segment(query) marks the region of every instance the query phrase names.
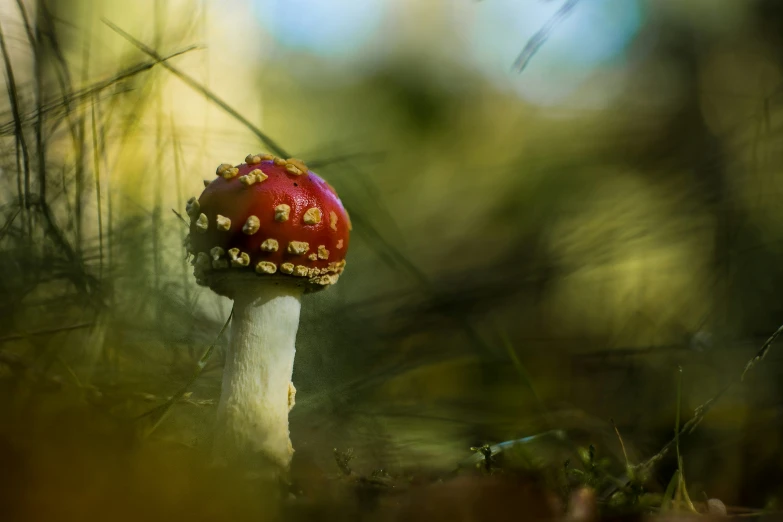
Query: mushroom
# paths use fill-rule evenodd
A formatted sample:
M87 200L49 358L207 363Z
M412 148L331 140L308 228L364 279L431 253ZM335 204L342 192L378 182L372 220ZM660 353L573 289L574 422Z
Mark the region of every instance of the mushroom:
M219 177L207 184L198 200L190 199L190 251L194 259L194 274L199 284L233 300L233 312L214 442L215 460L227 464L272 463L277 472L287 472L293 452L289 434L288 414L294 404L295 388L291 382L302 295L328 288L337 281L344 268L351 226L349 217L334 189L299 160L286 160L269 155L248 155L246 162L235 167L225 164L218 168Z

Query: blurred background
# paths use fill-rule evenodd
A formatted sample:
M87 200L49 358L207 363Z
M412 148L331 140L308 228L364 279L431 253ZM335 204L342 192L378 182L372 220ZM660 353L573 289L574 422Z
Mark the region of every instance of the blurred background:
M562 429L576 445L592 444L622 472L625 461L613 422L633 464L650 459L674 435L679 369L683 422L733 380L783 320L783 207L780 203L783 118L783 4L777 0L212 0L1 0L0 9L5 94L0 102L0 469L5 512L33 518L84 515L129 491L153 500L123 509L151 516L199 495L190 481L209 442L219 392L225 336L220 334L232 304L196 284L182 244L187 228L177 215L223 162L240 163L247 154L268 151L302 158L337 189L355 224L346 270L337 286L304 299L294 374L298 401L291 415L295 463L304 475L338 473L332 450L353 448L355 470L403 475L449 472L477 446ZM736 506L775 506L783 491L783 359L773 345L767 358L721 397L680 448L692 498L717 497ZM650 482L664 489L678 463L670 454L657 465ZM198 378L190 382L200 356L214 343L215 349Z

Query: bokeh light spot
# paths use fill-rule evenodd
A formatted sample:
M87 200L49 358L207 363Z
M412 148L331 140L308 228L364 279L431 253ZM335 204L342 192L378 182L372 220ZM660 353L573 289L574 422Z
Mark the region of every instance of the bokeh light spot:
M387 9L388 0L343 0L335 1L313 0L254 0L256 14L260 22L272 35L278 43L291 50L297 50L332 58L347 58L361 54L378 29L382 25Z

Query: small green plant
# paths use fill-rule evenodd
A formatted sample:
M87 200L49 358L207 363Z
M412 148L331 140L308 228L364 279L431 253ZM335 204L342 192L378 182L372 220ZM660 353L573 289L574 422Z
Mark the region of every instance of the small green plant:
M493 466L494 460L492 449L488 443L478 447L471 447L470 450L482 456L482 460L480 462L476 463L476 467L482 469L486 473L490 474L493 470Z
M611 462L608 458L596 459L596 447L591 443L587 448L582 447L578 449L578 456L581 462L582 468L572 467L569 459L564 464L564 469L569 482L575 482L577 487L589 487L593 489L599 489L602 485L610 476L608 472Z
M669 483L663 498L661 509L662 513L671 512L679 512L682 506L686 512L698 513L692 502L688 493L684 473L683 459L680 450L679 440L680 428L681 404L682 372L682 367L678 368L677 393L677 402L675 426L675 442L677 462L678 467Z
M354 452L352 447L344 451L341 451L334 447L333 452L336 464L344 476L350 476L353 472L350 466L350 462L354 457Z

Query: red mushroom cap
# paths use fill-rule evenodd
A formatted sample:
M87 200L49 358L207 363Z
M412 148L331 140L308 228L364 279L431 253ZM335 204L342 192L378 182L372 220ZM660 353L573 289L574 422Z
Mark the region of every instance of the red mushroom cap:
M351 227L350 219L334 189L299 160L277 158L270 155L249 155L243 163L235 167L223 163L217 170L218 177L211 182L205 181L205 188L198 200L191 198L186 211L190 217L190 251L194 256L195 274L199 283L207 285L218 291L216 282L237 272L256 274L260 278L281 277L290 282L301 282L309 292L316 291L336 282L344 267Z

